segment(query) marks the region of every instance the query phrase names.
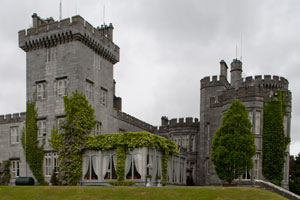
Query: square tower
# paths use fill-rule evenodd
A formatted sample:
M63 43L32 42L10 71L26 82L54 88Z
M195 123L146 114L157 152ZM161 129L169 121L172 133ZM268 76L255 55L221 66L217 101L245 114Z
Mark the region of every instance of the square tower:
M36 14L32 14L33 27L26 30L19 31L19 47L23 49L26 53L26 88L27 100L36 98L38 113L39 138L51 138L51 130L53 126L58 126L61 120L65 117L63 96L72 95L73 91L77 90L85 95L95 110L96 119L99 123L103 132L110 132L109 128L114 126L112 118L114 105L114 90L113 65L119 61L119 47L113 43L113 28L112 24L102 26L95 28L80 16L76 16L58 21L54 21L53 18L43 19ZM44 150L52 148L46 143Z

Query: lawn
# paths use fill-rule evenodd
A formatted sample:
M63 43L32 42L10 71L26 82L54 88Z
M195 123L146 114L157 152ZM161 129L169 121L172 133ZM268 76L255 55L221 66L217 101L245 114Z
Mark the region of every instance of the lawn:
M56 186L0 186L0 200L72 200L94 200L98 199L117 200L121 199L124 200L136 200L140 199L151 200L177 200L191 199L194 200L230 200L234 199L243 200L253 200L257 199L262 200L286 200L286 198L274 193L260 189L244 187L164 187L160 188L156 187L99 187L92 186L84 187L70 187L66 186L62 187Z

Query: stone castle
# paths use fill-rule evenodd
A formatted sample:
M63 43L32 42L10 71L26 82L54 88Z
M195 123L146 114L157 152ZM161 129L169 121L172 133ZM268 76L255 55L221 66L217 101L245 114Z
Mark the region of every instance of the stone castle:
M113 65L119 61L119 53L120 49L113 41L113 28L112 24L94 27L80 16L76 16L58 21L52 18L42 19L37 14L33 14L33 27L26 30L19 31L19 47L26 52L26 89L27 99L36 99L36 104L38 111L38 136L41 141L45 139L46 143L44 147L45 154L44 163L44 173L46 180L50 181L51 173L58 169L57 154L49 144L48 140L51 136L51 130L53 126L58 127L65 116L64 109L63 96L69 95L76 90L85 95L95 110L95 115L97 123L92 134L100 134L130 131L146 131L166 137L175 141L187 153L187 163L186 168L188 177L195 185L218 185L222 183L217 176L210 158L210 154L213 135L221 124L222 116L231 103L233 98L241 100L249 110L249 119L252 123L257 151L256 155L253 159L254 168L246 172L238 181L245 182L255 179L264 179L262 172L262 141L263 105L271 96L276 95L276 90L280 89L285 91L288 102L287 112L284 118L285 135L290 136L291 104L291 93L288 89L288 82L285 78L276 76L259 76L242 78L242 62L235 58L231 64L230 77L230 83L227 77L228 67L224 61L220 61L220 76L206 77L201 80L200 120L191 118L168 119L165 115L161 119L161 126L155 127L128 114L122 112L122 98L115 96L116 81L113 76ZM26 112L0 116L0 163L4 160L11 160L11 184L19 176L32 176L32 173L26 163L21 142L21 137L26 119ZM286 151L286 161L284 167L284 179L281 186L287 187L288 183L289 146Z

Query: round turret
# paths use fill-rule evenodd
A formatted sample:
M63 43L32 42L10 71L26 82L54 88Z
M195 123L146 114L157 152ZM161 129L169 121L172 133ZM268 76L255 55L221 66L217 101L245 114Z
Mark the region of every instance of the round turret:
M242 82L242 62L240 60L236 59L235 58L231 64L231 86L237 89L237 88L241 86Z

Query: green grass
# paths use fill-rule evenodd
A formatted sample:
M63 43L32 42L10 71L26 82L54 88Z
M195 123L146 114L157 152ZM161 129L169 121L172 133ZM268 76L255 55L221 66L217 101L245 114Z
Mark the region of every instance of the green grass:
M161 188L155 187L93 187L75 187L61 186L63 187L55 186L0 186L0 200L66 200L70 199L75 200L94 200L98 199L115 200L136 200L140 199L147 200L166 200L170 199L174 200L178 199L179 200L189 199L194 200L230 200L234 199L243 200L284 200L285 198L277 194L267 191L261 189L241 187L165 187Z

